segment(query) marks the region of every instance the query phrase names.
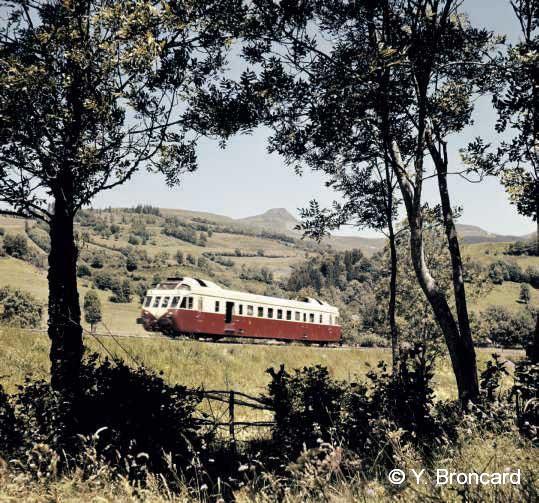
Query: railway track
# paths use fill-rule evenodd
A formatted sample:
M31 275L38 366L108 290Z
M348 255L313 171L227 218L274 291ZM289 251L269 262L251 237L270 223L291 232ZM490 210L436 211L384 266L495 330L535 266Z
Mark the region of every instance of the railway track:
M272 340L255 342L251 339L247 340L236 339L238 340L224 338L218 341L208 338L191 338L186 336L172 337L157 333L142 334L112 333L96 332L92 334L85 330L85 335L102 338L127 338L145 340L154 340L167 341L172 343L185 342L200 342L210 344L253 346L288 347L308 347L324 349L341 350L362 349L360 350L378 349L380 348L370 348L357 345L341 344L342 345L331 344L323 345L315 343L305 344L307 343L293 341L287 342ZM47 329L20 329L29 332L47 334Z

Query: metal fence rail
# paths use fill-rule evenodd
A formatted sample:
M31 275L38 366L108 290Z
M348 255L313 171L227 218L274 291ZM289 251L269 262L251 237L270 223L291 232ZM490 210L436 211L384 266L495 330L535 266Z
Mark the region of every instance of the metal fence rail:
M274 410L268 397L262 396L255 396L249 395L243 392L232 390L202 390L202 395L207 402L209 407L209 414L205 414L206 417L200 419L200 423L216 428L226 428L232 441L235 441L236 433L236 428L263 428L272 427L275 423L272 421L236 421L236 407L242 407L262 411L267 411L271 412ZM223 403L229 405L224 412L215 410L212 402ZM223 420L227 414L228 420Z

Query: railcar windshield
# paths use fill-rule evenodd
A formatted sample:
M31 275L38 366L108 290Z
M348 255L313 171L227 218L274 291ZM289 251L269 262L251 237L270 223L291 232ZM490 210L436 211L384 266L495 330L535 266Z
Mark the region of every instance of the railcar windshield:
M150 296L146 296L144 303L144 307L149 307L151 303L152 299L152 297Z

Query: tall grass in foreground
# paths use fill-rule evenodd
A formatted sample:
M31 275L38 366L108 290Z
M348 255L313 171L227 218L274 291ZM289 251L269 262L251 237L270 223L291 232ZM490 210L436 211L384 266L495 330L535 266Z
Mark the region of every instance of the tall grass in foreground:
M480 426L461 432L459 443L437 453L428 465L421 462L418 454L405 448L400 453L401 466L404 470L425 468L424 485L406 481L402 486L392 486L387 480L367 478L359 466L355 476L346 478L336 470L330 475L318 466L311 465L295 476L294 482L283 494L279 494L281 480L266 473L239 472L237 476L245 478L246 485L233 494L239 503L289 503L322 502L341 503L359 501L369 503L400 502L482 502L519 503L539 501L539 460L534 449L520 438L516 432L495 435L481 431ZM49 502L139 502L162 503L223 501L219 492L209 493L205 486L191 487L182 484L179 491L172 491L161 477L150 476L145 487L134 486L125 478L111 477L107 467L102 467L91 478L83 477L79 468L55 480L37 480L28 474L10 471L4 466L0 466L0 501ZM436 486L431 475L437 467L462 472L482 471L489 472L502 472L519 468L522 474L522 483L518 486L509 485L459 486ZM254 481L255 492L248 483ZM222 481L223 490L227 481Z

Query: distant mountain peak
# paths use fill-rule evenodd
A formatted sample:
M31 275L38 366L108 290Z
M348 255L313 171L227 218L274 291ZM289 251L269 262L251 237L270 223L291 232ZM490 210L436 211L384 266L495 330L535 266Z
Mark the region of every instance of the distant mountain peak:
M265 216L273 218L278 218L289 221L297 222L297 220L287 209L283 208L271 208L273 209L268 209L267 211L260 215L258 216Z
M288 231L292 231L295 226L298 222L296 218L285 208L272 208L261 214L239 219L237 220L240 222L251 226L262 227L266 229L279 232Z

